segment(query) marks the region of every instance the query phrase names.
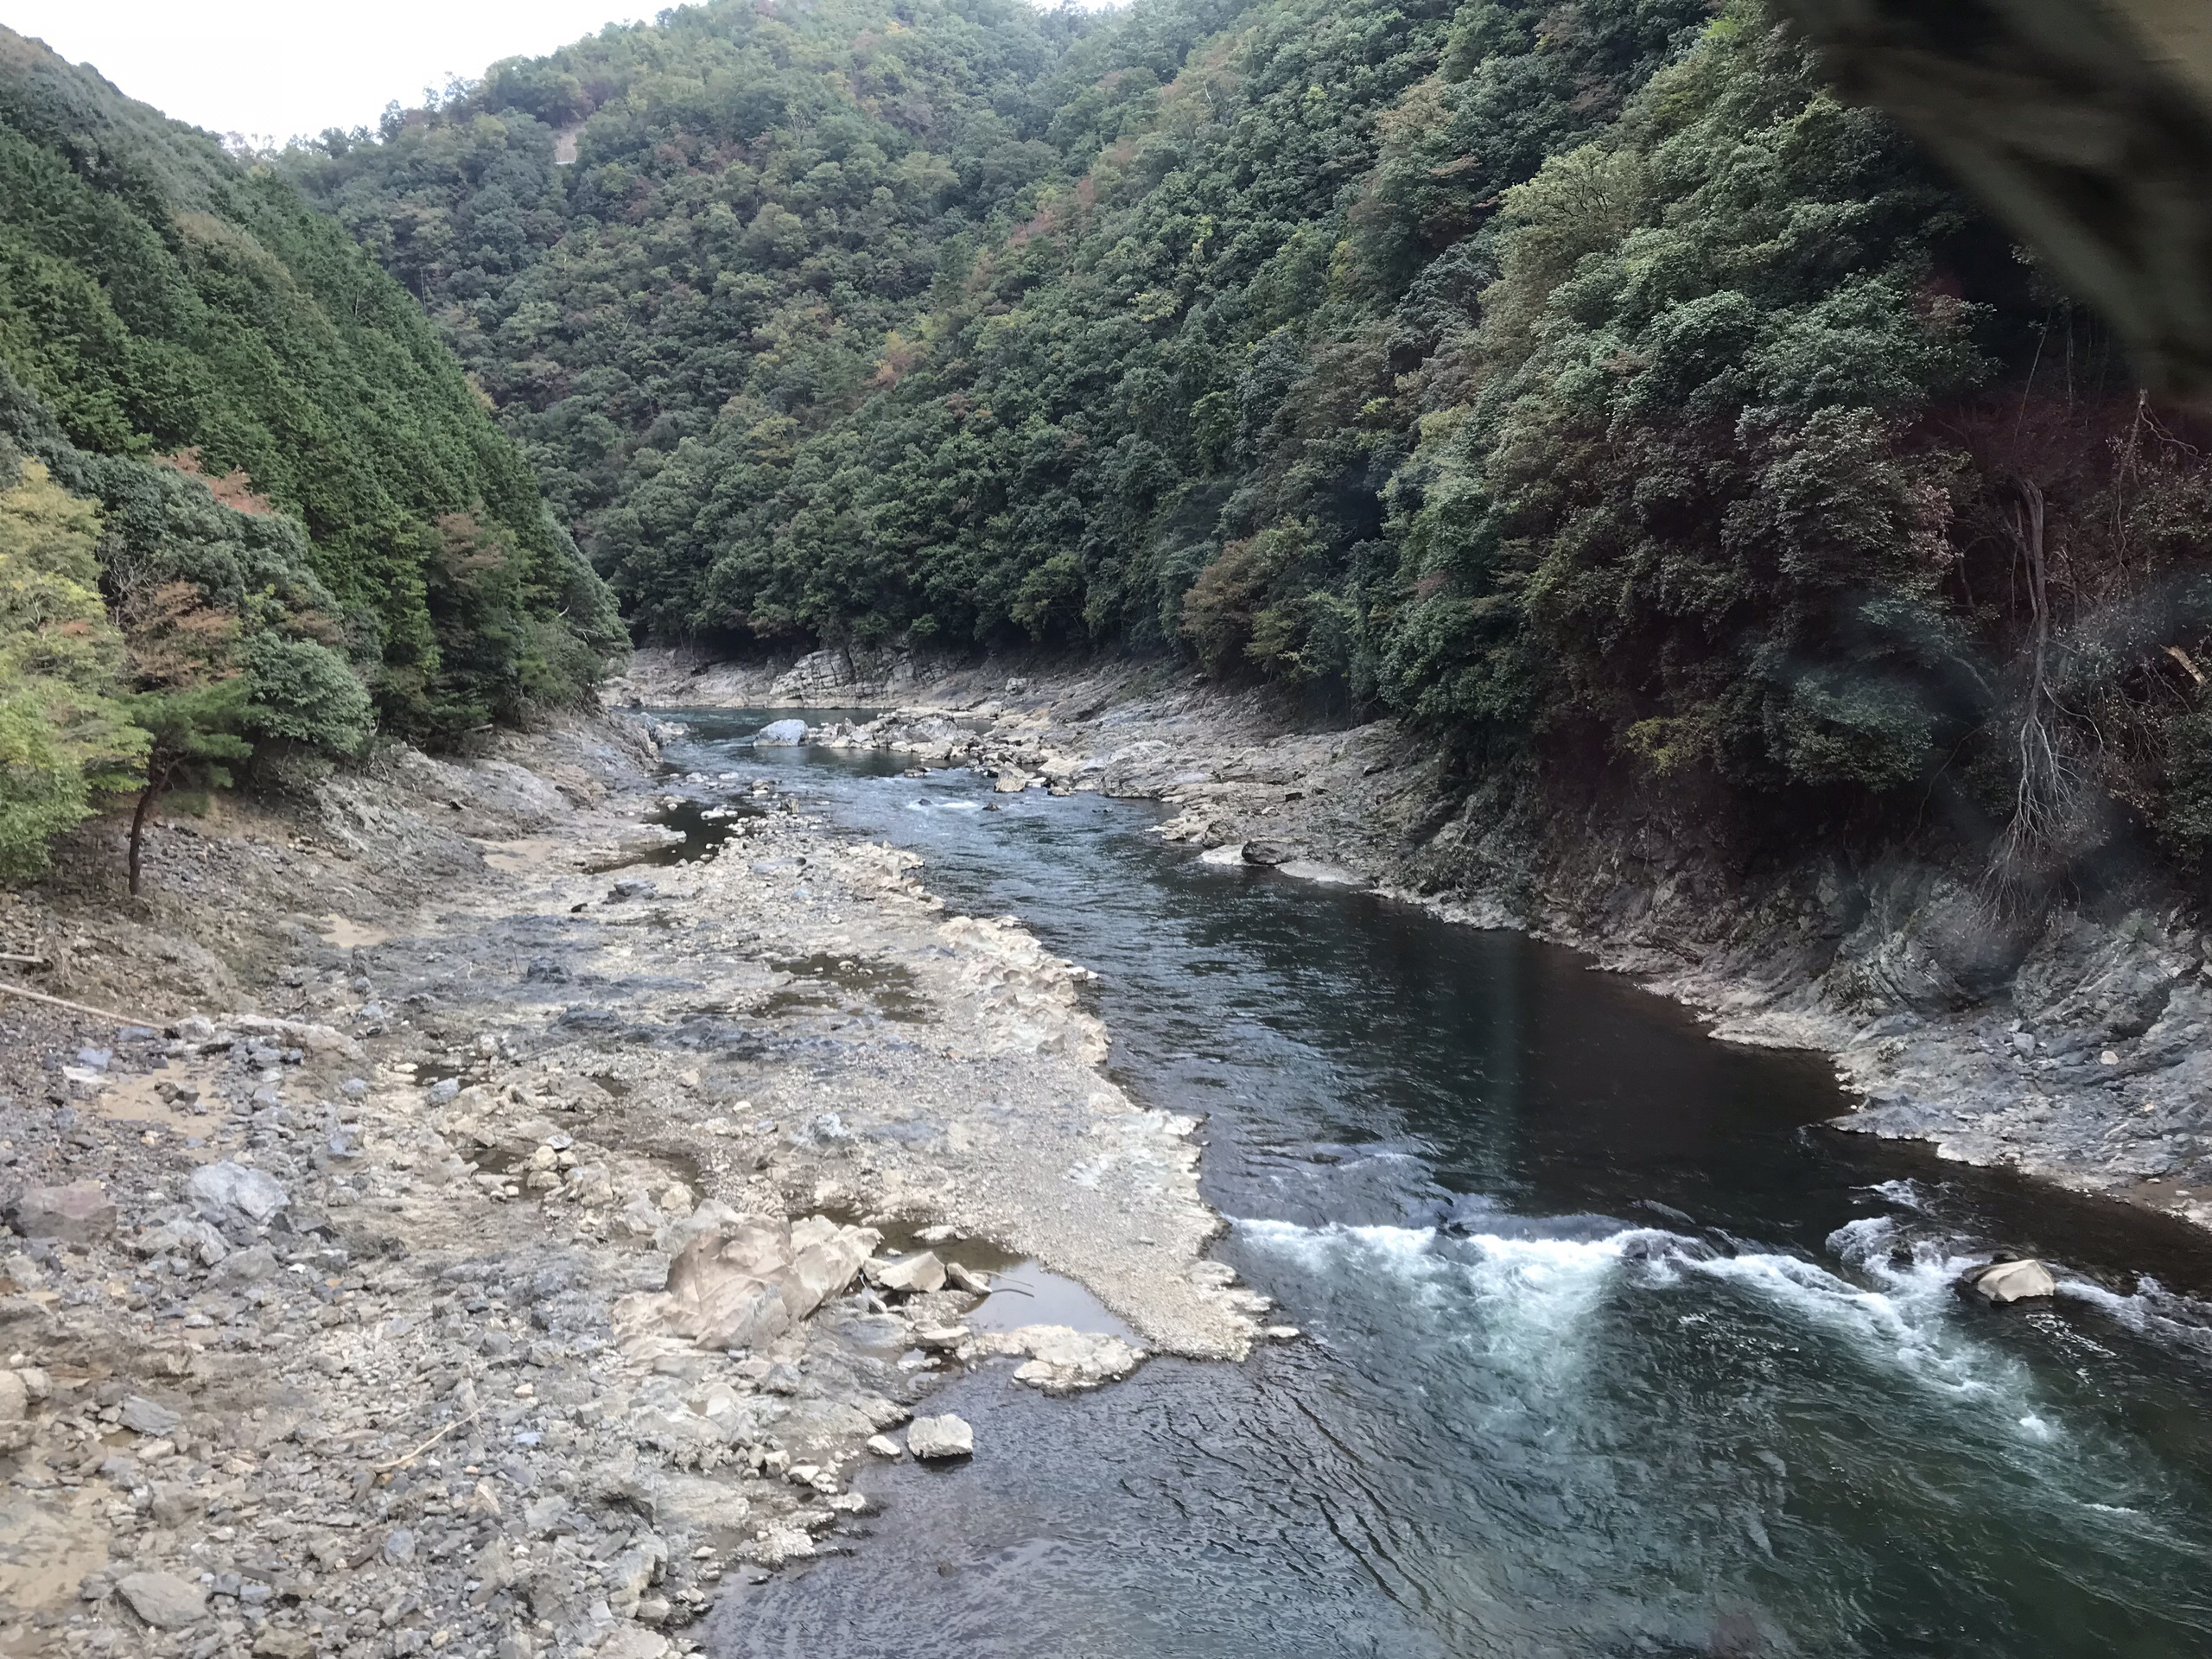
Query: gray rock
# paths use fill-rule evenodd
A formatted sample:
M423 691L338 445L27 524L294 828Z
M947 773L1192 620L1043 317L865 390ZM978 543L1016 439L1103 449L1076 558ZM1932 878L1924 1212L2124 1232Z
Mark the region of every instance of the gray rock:
M808 728L804 720L794 718L774 721L765 727L753 739L755 747L797 747L805 744Z
M817 1215L790 1224L761 1222L694 1236L671 1262L664 1292L656 1296L628 1298L619 1310L654 1318L672 1331L713 1350L763 1346L848 1286L880 1239L876 1230L842 1225Z
M157 1630L184 1629L206 1617L206 1599L200 1587L173 1574L161 1572L139 1572L125 1576L117 1586L121 1595L142 1621Z
M393 1565L404 1565L412 1560L416 1552L416 1538L412 1531L405 1528L397 1528L387 1535L381 1548L384 1558Z
M239 1286L254 1283L269 1277L276 1272L278 1265L273 1248L265 1243L229 1255L214 1267L210 1276L214 1282L226 1286Z
M2022 1300L2054 1296L2056 1287L2055 1278L2043 1262L2031 1259L1994 1262L1967 1273L1964 1282L1992 1304L2008 1304Z
M932 1417L917 1417L908 1427L906 1449L918 1459L939 1459L973 1455L974 1445L973 1431L969 1424L956 1414L948 1414Z
M601 1643L596 1650L599 1659L661 1659L671 1651L671 1645L667 1638L637 1624L628 1623L619 1627Z
M26 1189L12 1207L11 1218L16 1230L26 1237L59 1240L69 1243L90 1243L109 1236L115 1231L118 1211L113 1200L96 1185L82 1183L60 1186L34 1186Z
M947 1277L944 1265L933 1252L924 1251L880 1265L870 1262L869 1279L880 1289L892 1294L929 1294L942 1288Z
M1095 1388L1128 1376L1145 1357L1143 1351L1116 1336L1077 1331L1065 1325L1043 1324L1024 1326L1012 1332L988 1333L979 1344L987 1351L1028 1357L1014 1374L1016 1381L1056 1394Z
M240 1216L257 1224L265 1224L289 1204L289 1196L280 1182L265 1172L226 1160L197 1167L186 1182L187 1195L206 1216L219 1221L230 1213Z
M917 1327L912 1333L916 1345L926 1351L955 1351L972 1335L968 1326L958 1325L925 1325Z
M124 1400L120 1410L120 1421L124 1427L149 1438L167 1436L180 1426L183 1420L180 1414L142 1395L134 1395Z
M957 1262L946 1262L945 1267L946 1281L956 1289L973 1294L988 1295L991 1290L991 1281L988 1275L969 1268Z
M1281 866L1292 861L1295 855L1294 850L1279 842L1263 840L1254 840L1244 842L1242 855L1244 861L1254 865L1269 867Z

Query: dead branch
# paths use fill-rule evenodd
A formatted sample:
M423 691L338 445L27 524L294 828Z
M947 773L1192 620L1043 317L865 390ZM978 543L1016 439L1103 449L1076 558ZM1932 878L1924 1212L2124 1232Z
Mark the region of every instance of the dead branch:
M21 987L0 982L0 994L16 997L126 1026L160 1029L164 1022L121 1014L76 1002Z
M433 1447L455 1430L474 1421L481 1414L482 1407L479 1408L448 1423L427 1440L402 1456L389 1462L373 1466L372 1472L381 1478L406 1466Z

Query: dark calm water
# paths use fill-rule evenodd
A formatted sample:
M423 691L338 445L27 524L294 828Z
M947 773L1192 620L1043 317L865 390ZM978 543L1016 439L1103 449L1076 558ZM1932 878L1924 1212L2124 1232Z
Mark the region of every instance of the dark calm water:
M996 798L966 772L904 780L883 757L732 747L768 716L683 713L695 740L670 756L681 767L779 775L836 821L924 853L928 882L960 908L1020 914L1052 948L1096 970L1118 1076L1146 1103L1205 1115L1206 1196L1234 1224L1220 1253L1310 1336L1236 1367L1154 1361L1131 1383L1076 1400L1046 1400L985 1369L938 1396L976 1424L978 1455L958 1469L874 1466L859 1482L881 1505L865 1547L729 1597L710 1628L721 1659L1136 1659L1142 1656L2212 1656L2212 1342L2200 1304L2210 1255L2176 1228L1815 1127L1843 1107L1821 1064L1710 1043L1674 1007L1520 937L1448 927L1403 906L1198 861L1147 834L1154 810L1083 796ZM1964 1262L1992 1246L2042 1253L2062 1266L2066 1294L2050 1306L1997 1313L1963 1303L1951 1286Z

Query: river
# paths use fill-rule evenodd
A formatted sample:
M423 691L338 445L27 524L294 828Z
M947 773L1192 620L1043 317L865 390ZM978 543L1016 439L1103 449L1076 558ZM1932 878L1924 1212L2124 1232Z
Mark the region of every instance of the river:
M718 1659L1090 1659L1474 1656L2201 1656L2212 1653L2212 1250L2176 1224L1821 1127L1846 1106L1818 1058L1717 1045L1678 1008L1523 937L1453 927L1406 905L1200 860L1147 834L1157 809L1089 796L999 795L967 772L904 779L889 756L746 746L768 713L683 711L677 771L775 776L834 823L923 854L925 880L959 910L1019 915L1052 949L1095 970L1117 1076L1142 1103L1203 1116L1205 1194L1230 1224L1218 1252L1306 1333L1236 1366L1154 1360L1129 1382L1071 1400L1038 1396L992 1365L951 1382L932 1402L976 1425L978 1455L960 1467L872 1466L855 1482L880 1507L853 1550L732 1592L709 1630ZM2042 1254L2061 1270L2060 1298L2000 1312L1969 1304L1953 1287L1964 1262L1993 1248Z

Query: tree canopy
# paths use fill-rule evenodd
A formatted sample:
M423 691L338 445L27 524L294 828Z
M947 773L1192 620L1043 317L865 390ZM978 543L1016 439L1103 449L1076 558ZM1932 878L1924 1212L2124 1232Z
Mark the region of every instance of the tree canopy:
M0 29L0 423L22 452L40 456L68 488L99 500L116 537L110 577L189 579L225 608L314 608L395 728L435 736L518 711L531 694L581 696L620 633L601 585L543 507L531 475L410 296L272 168L234 161L207 135L169 121L35 42ZM448 639L465 624L441 600L464 586L440 519L468 512L496 530L506 563L496 626L501 645L450 662ZM213 491L186 489L163 474L202 475Z
M1149 0L1092 17L976 0L830 0L802 9L716 0L493 70L429 108L290 153L282 164L429 308L643 631L752 645L1106 643L1187 652L1211 673L1278 678L1363 708L1393 707L1497 763L1717 790L1749 810L1947 819L2024 870L2056 868L2102 814L2131 813L2190 857L2212 836L2202 783L2205 468L2187 425L2144 404L2111 340L1881 118L1838 103L1807 51L1752 0Z

